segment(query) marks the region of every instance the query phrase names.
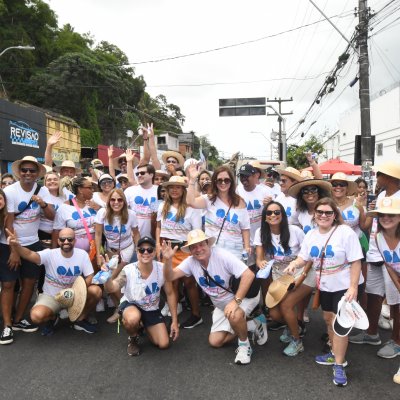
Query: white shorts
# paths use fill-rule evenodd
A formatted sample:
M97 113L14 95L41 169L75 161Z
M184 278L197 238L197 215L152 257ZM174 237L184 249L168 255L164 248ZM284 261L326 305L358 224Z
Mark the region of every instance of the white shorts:
M60 303L55 300L55 297L44 293L40 293L36 302L33 307L38 306L44 306L50 309L51 309L54 314L58 314L62 309L63 307Z
M385 266L382 266L384 281L385 291L387 304L390 305L395 305L400 304L400 293L399 291L393 282Z
M234 334L234 332L229 322L228 318L225 317L224 311L216 307L213 312L212 318L212 322L211 333L216 332L224 331L229 333ZM244 298L240 306L239 306L244 312L247 318L250 314L256 307L259 303L260 299L260 295L256 296L256 297L248 299L249 298Z
M366 287L365 292L368 294L380 295L378 296L385 297L385 286L383 272L385 268L384 264L380 267L374 266L368 263L367 266L367 274Z

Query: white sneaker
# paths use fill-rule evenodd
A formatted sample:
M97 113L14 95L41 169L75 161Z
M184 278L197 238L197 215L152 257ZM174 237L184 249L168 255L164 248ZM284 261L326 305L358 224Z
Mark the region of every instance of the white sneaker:
M399 369L397 373L393 376L393 381L398 384L400 384L400 366Z
M390 320L384 317L382 313L379 318L378 325L381 329L388 330L392 330L393 328L393 321L391 318Z
M162 310L161 309L161 314L165 317L169 315L170 315L169 310L169 308L168 303L165 303L165 304Z
M265 317L263 313L253 319L254 322L256 326L256 328L254 332L256 341L258 345L264 345L267 341L268 339L267 322Z
M59 318L62 319L68 319L69 317L67 309L62 309L59 314Z
M100 299L96 306L96 312L101 312L105 311L104 299Z
M235 364L245 365L250 363L251 361L252 348L250 346L244 345L239 345L236 351L237 354L235 360Z
M303 315L303 322L305 323L309 323L310 321L309 312L308 314L308 309L305 309Z
M179 303L177 305L177 315L180 315L181 314L183 310L182 305L183 304ZM169 308L168 309L168 313L167 315L171 317L171 314Z
M386 304L383 304L382 307L381 311L381 315L385 318L390 319L390 306Z
M115 306L114 301L110 295L108 295L107 298L107 304L108 308L112 308L116 307L116 304Z

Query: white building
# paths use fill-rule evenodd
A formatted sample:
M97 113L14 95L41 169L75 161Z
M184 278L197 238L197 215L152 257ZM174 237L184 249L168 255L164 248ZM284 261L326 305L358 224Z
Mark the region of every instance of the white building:
M387 160L400 160L400 85L397 83L371 96L371 134L375 136L375 166ZM339 129L324 145L328 159L338 157L343 160L352 163L354 162L354 154L355 136L361 134L360 110L358 105L343 113L339 121Z

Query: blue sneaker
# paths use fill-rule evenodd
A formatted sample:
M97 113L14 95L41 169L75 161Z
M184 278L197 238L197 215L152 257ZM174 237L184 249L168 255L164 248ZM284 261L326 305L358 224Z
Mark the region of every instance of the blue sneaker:
M75 330L83 331L89 334L92 334L97 332L97 330L96 326L90 323L90 322L86 320L82 320L80 321L76 321L73 326Z
M41 333L42 336L50 336L54 334L55 328L59 321L59 316L57 315L56 319L47 321L42 328Z
M340 386L346 386L347 384L347 378L346 373L344 369L343 365L338 365L334 364L333 367L333 381L335 385Z
M291 341L291 336L290 331L288 327L285 327L283 332L279 339L282 343L290 343Z
M320 364L321 365L335 365L335 358L332 352L330 351L329 353L322 355L316 356L315 359L316 363ZM347 361L344 361L342 365L344 367L346 367L348 365Z
M288 346L283 350L283 353L288 356L293 357L304 351L304 347L301 339L296 340L293 336Z

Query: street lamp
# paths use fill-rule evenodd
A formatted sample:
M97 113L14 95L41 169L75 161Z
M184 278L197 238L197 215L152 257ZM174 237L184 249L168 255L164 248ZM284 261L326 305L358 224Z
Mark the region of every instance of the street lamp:
M286 131L286 120L280 112L275 109L272 105L266 105L266 106L274 111L276 115L278 115L282 122L282 130L279 144L282 145L282 160L285 166L286 166L287 158L287 150Z
M263 133L258 131L250 131L250 133L254 133L262 135L270 144L270 153L271 161L273 158L273 150L277 150L277 149L274 145L272 141Z

